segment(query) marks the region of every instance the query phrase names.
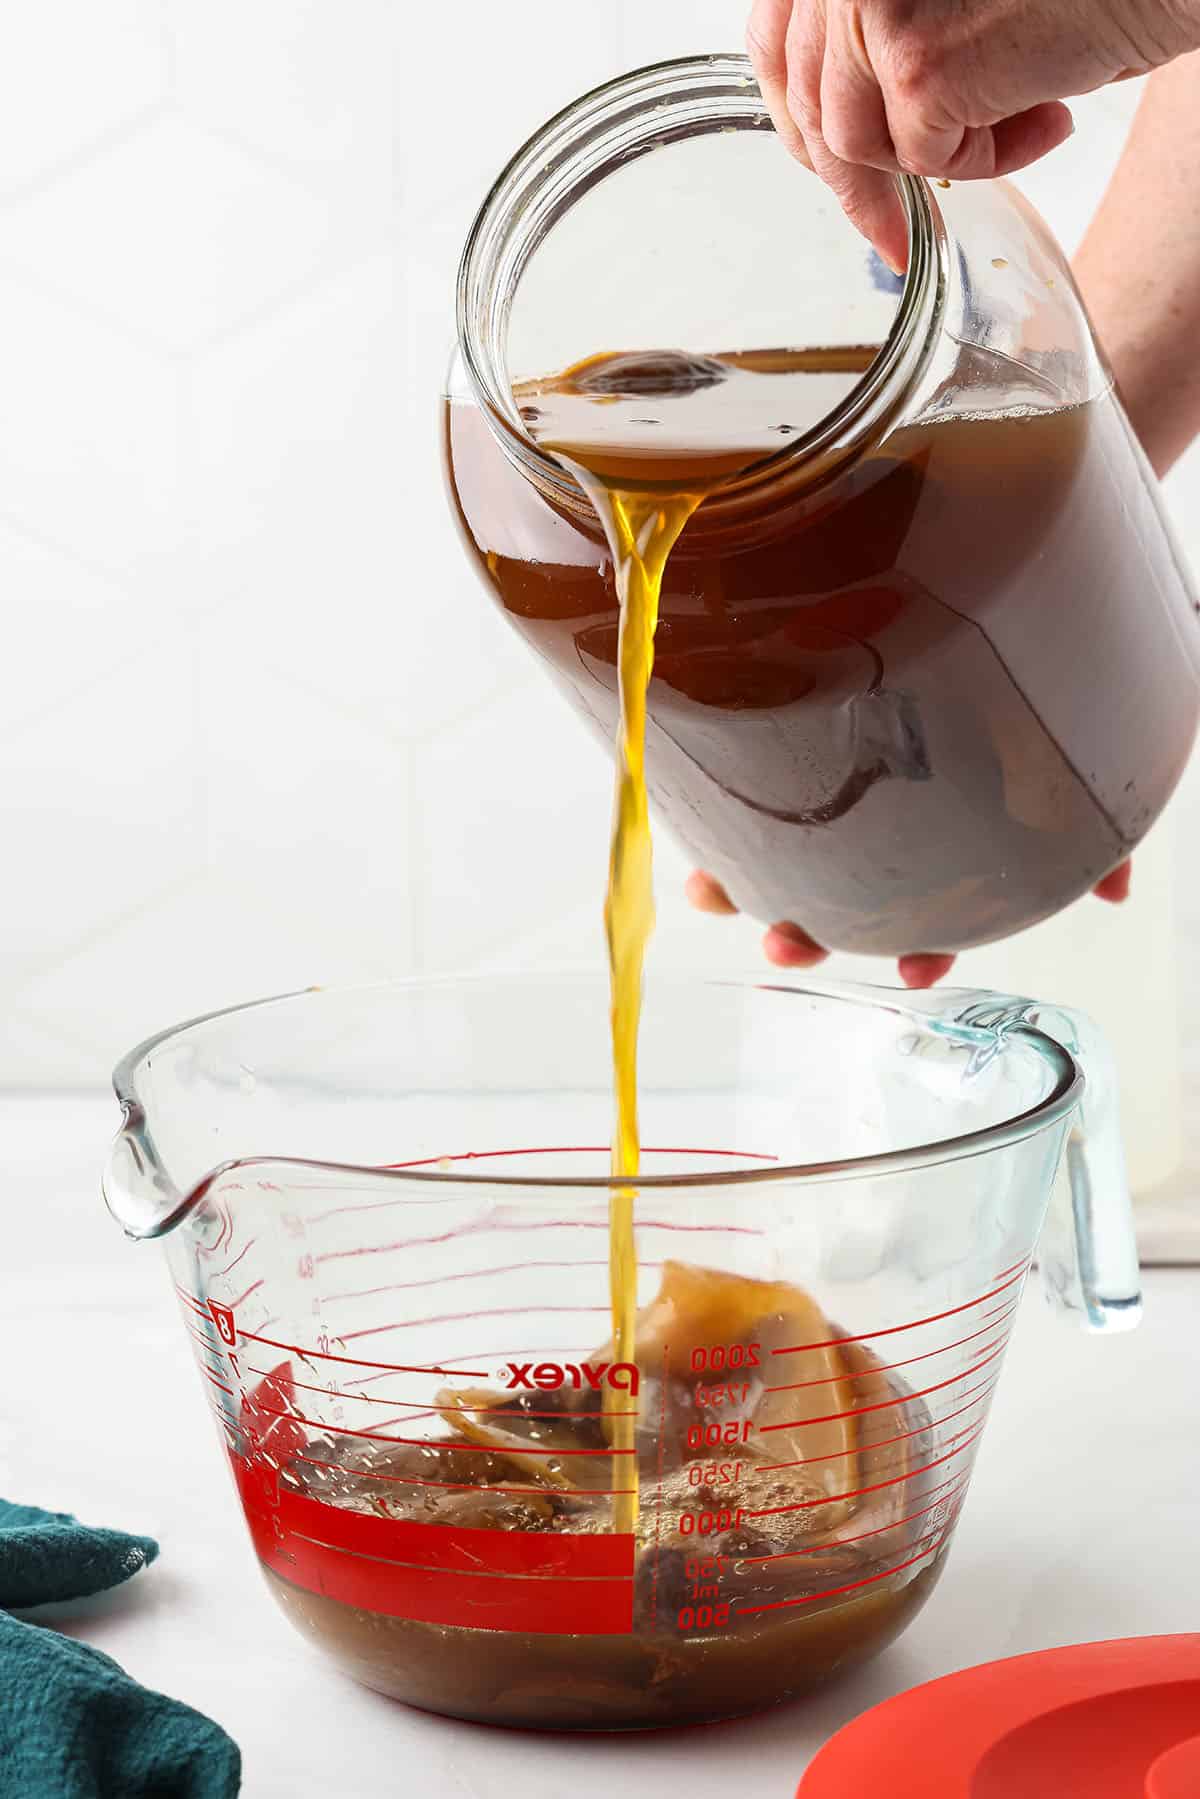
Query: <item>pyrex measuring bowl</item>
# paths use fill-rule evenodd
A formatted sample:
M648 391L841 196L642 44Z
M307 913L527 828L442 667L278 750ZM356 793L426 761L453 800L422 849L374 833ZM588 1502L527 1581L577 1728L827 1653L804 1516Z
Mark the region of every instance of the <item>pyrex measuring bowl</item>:
M635 1363L613 1363L609 1339L607 987L599 979L525 977L307 992L199 1019L134 1050L115 1075L125 1117L103 1182L109 1206L133 1237L163 1237L185 1324L268 1586L295 1625L367 1685L433 1710L509 1724L620 1728L730 1715L797 1694L879 1650L914 1617L943 1568L1068 1132L1073 1143L1039 1259L1054 1299L1104 1329L1137 1317L1137 1272L1102 1049L1079 1019L994 995L672 982L648 983L641 1066L645 1174L636 1203L641 1317ZM613 1531L613 1497L640 1481L637 1534ZM612 1452L609 1417L634 1408L637 1451Z

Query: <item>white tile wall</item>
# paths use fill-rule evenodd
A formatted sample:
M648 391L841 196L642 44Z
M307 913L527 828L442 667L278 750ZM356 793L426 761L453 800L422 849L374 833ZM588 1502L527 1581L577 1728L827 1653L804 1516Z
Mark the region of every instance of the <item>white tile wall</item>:
M6 654L0 664L0 1084L98 1084L117 1054L143 1033L192 1011L291 986L423 969L596 961L609 794L607 765L486 602L456 543L442 496L435 417L459 244L489 178L527 130L587 86L639 61L739 44L745 0L509 0L503 5L416 7L385 0L39 0L8 35L0 70L0 577L5 598ZM1081 106L1079 135L1028 182L1065 240L1074 242L1115 158L1136 95L1124 88ZM756 966L751 927L693 918L678 897L686 865L668 842L660 845L660 964ZM1200 481L1195 462L1172 482L1186 532ZM1200 928L1184 894L1183 932L1200 962Z

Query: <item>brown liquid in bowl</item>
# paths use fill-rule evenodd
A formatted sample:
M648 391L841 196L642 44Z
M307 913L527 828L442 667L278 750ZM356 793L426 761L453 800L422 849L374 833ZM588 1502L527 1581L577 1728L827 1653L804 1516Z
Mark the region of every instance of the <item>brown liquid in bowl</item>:
M617 1638L514 1634L421 1624L348 1606L294 1586L264 1567L275 1600L295 1627L351 1676L371 1688L419 1708L479 1722L517 1727L597 1730L662 1727L740 1715L807 1694L871 1658L901 1634L927 1600L941 1572L941 1556L896 1590L874 1589L823 1610L806 1611L727 1637L634 1636Z
M880 1651L914 1618L939 1576L986 1410L985 1380L968 1367L948 1435L939 1435L926 1406L861 1343L847 1342L799 1289L667 1263L659 1297L639 1314L636 1434L642 1493L635 1538L618 1539L630 1548L626 1610L576 1630L477 1627L470 1619L495 1617L498 1567L511 1566L514 1534L570 1551L583 1537L613 1542L613 1494L625 1485L610 1423L621 1388L605 1390L602 1410L587 1385L510 1396L488 1389L445 1388L439 1398L453 1436L392 1444L334 1432L276 1443L275 1499L244 1465L238 1474L256 1546L275 1599L295 1625L349 1673L369 1686L423 1708L505 1725L606 1729L670 1724L742 1713L804 1693ZM453 1623L413 1617L411 1559L429 1559L429 1531L439 1547L465 1542L469 1559ZM343 1580L342 1561L313 1577L310 1545L345 1531L347 1514L370 1522L373 1553L358 1563L353 1598L327 1590ZM721 1339L758 1359L718 1378L695 1373L691 1345ZM279 1530L290 1495L304 1508L300 1540ZM814 1347L780 1361L774 1347L799 1341ZM550 1582L551 1600L588 1581ZM731 1447L701 1447L707 1432Z

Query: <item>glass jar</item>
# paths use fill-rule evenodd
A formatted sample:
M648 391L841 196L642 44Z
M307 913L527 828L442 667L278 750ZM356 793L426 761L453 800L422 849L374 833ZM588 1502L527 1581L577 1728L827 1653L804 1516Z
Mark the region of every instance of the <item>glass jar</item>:
M883 954L957 950L1006 936L1062 909L1128 855L1163 808L1191 752L1200 692L1196 604L1148 467L1127 423L1062 252L1034 210L1012 186L897 180L911 235L908 275L894 279L842 218L834 200L778 143L744 58L714 55L636 71L577 101L535 135L497 179L464 249L458 296L459 343L447 386L445 441L451 496L466 544L494 598L583 716L611 743L617 726L617 603L610 556L594 510L568 472L533 442L512 388L598 353L671 349L700 354L815 349L862 362L851 387L814 388L814 414L773 453L722 486L693 516L667 561L648 708L647 775L656 812L742 909L765 922L794 919L828 948Z

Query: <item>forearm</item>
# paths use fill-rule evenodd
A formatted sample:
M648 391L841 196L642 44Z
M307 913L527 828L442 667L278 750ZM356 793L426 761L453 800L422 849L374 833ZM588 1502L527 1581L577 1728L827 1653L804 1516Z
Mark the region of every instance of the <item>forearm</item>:
M1111 364L1131 422L1157 472L1162 475L1200 432L1200 52L1179 59L1150 77L1117 171L1075 261L1075 273Z

